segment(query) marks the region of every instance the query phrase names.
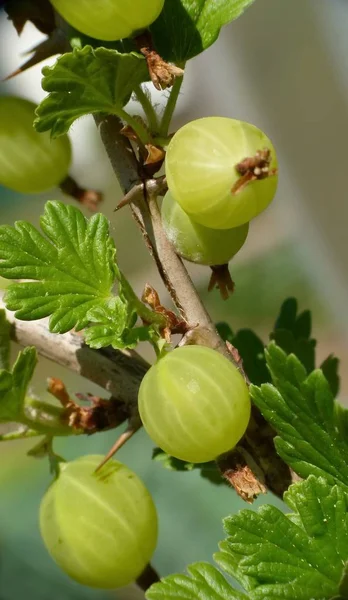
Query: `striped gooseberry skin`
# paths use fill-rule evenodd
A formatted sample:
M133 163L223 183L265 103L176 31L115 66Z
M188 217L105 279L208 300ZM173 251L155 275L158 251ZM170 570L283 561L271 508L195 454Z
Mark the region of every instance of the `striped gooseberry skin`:
M220 230L208 228L193 221L184 211L181 207L174 199L171 193L168 191L163 200L161 209L162 223L167 236L180 256L189 261L198 264L210 266L227 264L238 252L244 244L248 235L249 225L248 223L235 228Z
M154 442L169 454L179 459L194 463L208 462L234 447L245 433L250 417L250 399L246 383L237 368L226 358L210 348L199 346L185 346L177 348L158 361L146 374L141 384L139 394L139 411L145 429Z
M71 26L88 36L105 41L114 41L129 37L134 33L147 27L158 17L162 10L164 4L164 0L64 0L51 0L52 5Z
M124 586L135 580L145 568L151 558L157 542L157 514L152 498L143 483L128 467L112 459L95 474L96 469L104 457L92 454L67 463L61 463L60 473L57 479L50 487L43 498L40 509L40 528L42 537L50 555L66 574L83 585L96 588L111 589Z
M33 126L36 105L28 100L19 97L3 96L0 100L0 184L18 192L27 194L44 192L60 184L67 176L71 161L71 147L69 138L65 135L53 140L48 132L42 133L36 132Z
M271 202L276 192L278 179L276 175L248 183L244 188L236 193L231 192L241 176L235 167L244 159L254 157L258 151L269 149L271 158L270 169L277 169L277 160L274 147L266 135L256 127L243 121L221 117L207 117L189 122L176 132L167 149L165 165L168 187L174 198L192 219L207 227L219 229L229 229L246 223L263 211Z

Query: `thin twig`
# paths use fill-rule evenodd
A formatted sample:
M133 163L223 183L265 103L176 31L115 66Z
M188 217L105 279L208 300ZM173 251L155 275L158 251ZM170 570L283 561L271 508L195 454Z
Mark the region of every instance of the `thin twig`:
M183 82L183 77L176 78L173 86L170 91L167 103L163 113L160 125L160 136L167 136L177 102Z

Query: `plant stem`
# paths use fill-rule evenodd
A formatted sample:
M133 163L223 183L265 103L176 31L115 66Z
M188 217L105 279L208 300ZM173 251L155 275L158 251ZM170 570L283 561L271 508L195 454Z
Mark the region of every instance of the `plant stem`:
M145 147L150 141L150 137L151 137L149 133L142 123L123 109L120 109L118 112L119 116L131 127L136 134L140 141Z
M24 417L21 422L32 429L37 431L41 434L56 436L66 436L79 433L61 421L64 415L64 409L39 400L27 397L25 402L24 413Z
M159 130L160 136L164 137L168 136L169 129L174 112L179 96L180 92L183 82L184 76L180 77L177 77L171 90L168 99L161 121Z
M135 88L135 94L139 103L140 103L143 109L147 119L150 128L152 134L157 133L158 129L158 120L157 115L150 98L141 85L140 85Z
M0 442L13 441L35 437L37 437L42 434L37 432L36 430L27 429L25 430L17 430L0 435Z
M196 330L196 342L216 349L226 356L231 357L224 343L218 334L213 323L204 307L183 263L174 250L163 229L155 195L158 186L155 180L149 180L146 185L146 191L150 201L147 203L146 198L139 199L136 204L131 205L133 215L140 228L148 248L155 261L161 277L169 292L181 316ZM125 194L138 182L136 178L139 172L139 167L129 141L121 134L122 124L117 117L96 115L95 119L103 142L116 176Z

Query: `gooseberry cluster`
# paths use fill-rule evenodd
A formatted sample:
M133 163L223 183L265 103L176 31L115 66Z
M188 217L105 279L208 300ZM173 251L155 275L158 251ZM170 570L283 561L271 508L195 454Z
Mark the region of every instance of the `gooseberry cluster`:
M185 259L200 264L213 266L228 263L244 244L248 233L248 223L268 206L274 197L277 186L277 161L275 151L271 142L263 132L251 124L234 119L219 117L208 117L193 121L185 125L173 136L166 153L166 174L169 191L162 204L162 221L168 237L173 244L177 253Z

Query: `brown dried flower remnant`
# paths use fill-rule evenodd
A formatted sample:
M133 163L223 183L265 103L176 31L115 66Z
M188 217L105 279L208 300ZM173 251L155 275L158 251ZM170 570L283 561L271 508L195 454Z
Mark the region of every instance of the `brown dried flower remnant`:
M235 285L232 279L229 271L228 264L223 265L211 266L212 273L208 287L209 292L216 288L220 291L220 294L223 300L227 300L234 291Z
M170 342L172 334L185 334L189 328L187 323L181 319L173 312L161 305L160 299L157 291L153 287L148 284L146 284L142 297L142 301L152 308L156 312L165 316L167 322L161 333L164 339L168 342Z
M139 51L146 59L151 79L156 89L160 91L172 86L176 77L182 77L184 74L184 70L171 63L167 63L156 51L153 46L152 40L150 34L144 34L137 37L136 41Z
M184 74L184 70L163 60L156 51L145 48L141 48L141 53L145 56L147 63L151 79L154 85L157 90L163 90L172 86L176 77L182 77Z
M235 195L243 190L247 185L253 181L260 180L276 175L279 169L270 169L270 165L272 160L270 149L266 148L265 149L258 151L255 156L246 158L235 166L236 170L241 176L240 178L233 187L231 191Z

